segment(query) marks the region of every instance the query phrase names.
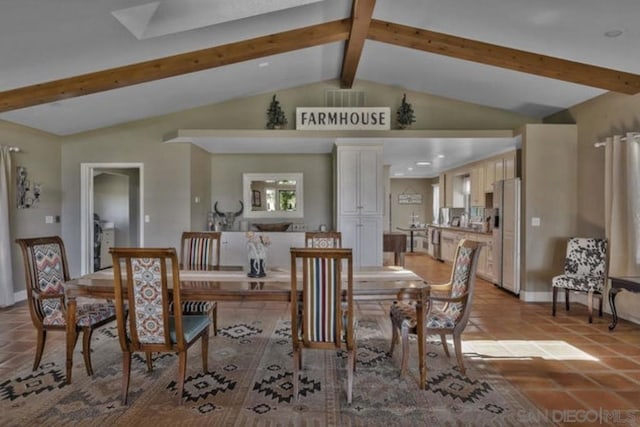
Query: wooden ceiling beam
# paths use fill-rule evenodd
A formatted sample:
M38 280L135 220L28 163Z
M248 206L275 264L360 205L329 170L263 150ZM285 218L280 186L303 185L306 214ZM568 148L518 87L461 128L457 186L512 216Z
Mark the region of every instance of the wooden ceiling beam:
M615 70L510 48L472 40L450 35L374 19L371 22L367 38L371 40L442 55L498 67L607 90L632 95L640 92L640 75Z
M347 40L351 26L351 18L339 20L237 42L124 66L0 92L0 112L4 112L115 89L218 67L311 47Z
M351 26L350 36L346 44L341 75L341 87L349 89L352 87L355 77L368 31L376 1L377 0L353 0Z

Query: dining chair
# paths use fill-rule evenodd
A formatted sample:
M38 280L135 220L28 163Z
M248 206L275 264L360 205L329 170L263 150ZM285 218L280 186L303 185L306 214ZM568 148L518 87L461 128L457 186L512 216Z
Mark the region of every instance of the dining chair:
M565 307L569 312L569 292L587 293L588 322L592 323L593 300L594 296L599 298L599 317L603 316L603 291L606 283L608 271L607 240L600 238L581 238L575 237L568 240L563 274L556 276L552 278L552 316L556 315L557 292L562 289L565 291Z
M345 348L347 353L347 402L351 403L356 350L353 298L353 262L351 249L331 248L291 248L291 321L293 348L293 379L295 400L299 399L299 376L302 363L302 349L314 349L335 350ZM343 278L343 263L346 263L347 275ZM298 262L302 271L300 283L298 276ZM300 288L302 292L301 300L298 297ZM345 304L341 304L344 296Z
M126 405L129 385L132 352L146 352L148 370L152 369L150 354L154 352L177 352L179 360L178 365L178 403L182 406L187 360L187 350L201 338L202 370L207 371L209 329L210 323L208 315L185 315L176 307L181 307L180 276L178 259L174 248L110 248L113 259L116 309L119 340L123 355L122 404ZM170 296L174 303L172 311L170 308Z
M430 285L428 298L423 303L427 305L424 315L424 331L418 328L417 308L414 302L395 301L391 306L390 315L392 326L392 337L390 351L393 355L394 348L399 339L399 332L402 339L401 377L405 374L408 365L409 349L409 334L417 335L417 339L425 344L428 335L439 335L446 355L450 357L446 336L452 334L455 351L460 372L464 374L465 370L462 354L461 343L461 335L465 328L470 314L474 292L477 266L479 254L484 243L463 239L457 246L453 263L450 282L440 285ZM426 370L420 373L422 386L426 385ZM421 359L426 356L421 354Z
M341 239L341 232L334 231L330 231L324 232L318 231L316 232L305 232L305 247L314 248L342 248Z
M180 268L187 270L207 271L220 269L221 232L193 232L189 231L182 233L181 237L180 256ZM199 314L207 314L211 320L213 327L213 334L217 336L217 302L213 301L182 301L182 310L184 315Z
M16 239L16 243L20 246L24 263L27 297L30 315L37 332L37 342L35 358L33 366L34 372L38 367L42 358L48 331L54 331L66 332L66 302L64 290L64 283L70 279L65 248L62 239L56 235L45 237ZM93 331L99 327L115 320L115 305L106 301L102 303L97 302L77 305L76 330L83 333L83 353L86 370L89 376L93 375L90 344Z

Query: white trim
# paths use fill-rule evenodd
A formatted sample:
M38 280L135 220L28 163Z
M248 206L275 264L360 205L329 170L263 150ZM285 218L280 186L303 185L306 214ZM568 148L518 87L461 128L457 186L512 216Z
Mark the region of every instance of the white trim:
M93 247L93 221L89 218L93 216L93 179L94 169L98 168L117 169L139 169L139 217L138 221L139 225L138 229L139 233L139 246L144 247L144 164L139 162L125 163L115 163L81 163L81 206L81 275L87 274L93 272L92 253L87 249Z
M14 293L14 302L19 302L23 301L27 299L27 294L26 290L22 290Z

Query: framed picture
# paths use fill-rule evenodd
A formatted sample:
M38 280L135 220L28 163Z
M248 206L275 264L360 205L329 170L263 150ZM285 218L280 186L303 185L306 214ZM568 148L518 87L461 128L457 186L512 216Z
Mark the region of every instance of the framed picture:
M398 199L398 203L401 204L422 204L422 194L414 193L402 193L404 194L399 194Z
M456 216L454 216L453 218L452 216L451 225L453 227L459 227L460 225L460 217Z
M253 190L252 193L252 206L255 207L261 207L261 192L258 190Z

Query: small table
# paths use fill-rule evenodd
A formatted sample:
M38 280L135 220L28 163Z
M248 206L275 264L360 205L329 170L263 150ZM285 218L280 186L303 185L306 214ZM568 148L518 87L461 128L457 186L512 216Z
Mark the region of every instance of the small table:
M620 291L624 289L633 292L640 292L640 277L636 276L634 277L629 276L625 277L610 277L611 283L611 287L609 291L609 300L612 313L612 322L609 326L609 330L612 330L616 327L618 319L615 304L615 298Z
M398 230L403 231L408 231L410 234L410 252L414 253L414 232L419 231L424 231L428 230L425 228L411 227L407 228L397 227Z
M404 266L404 254L406 251L406 233L383 233L383 252L394 252L394 264Z

